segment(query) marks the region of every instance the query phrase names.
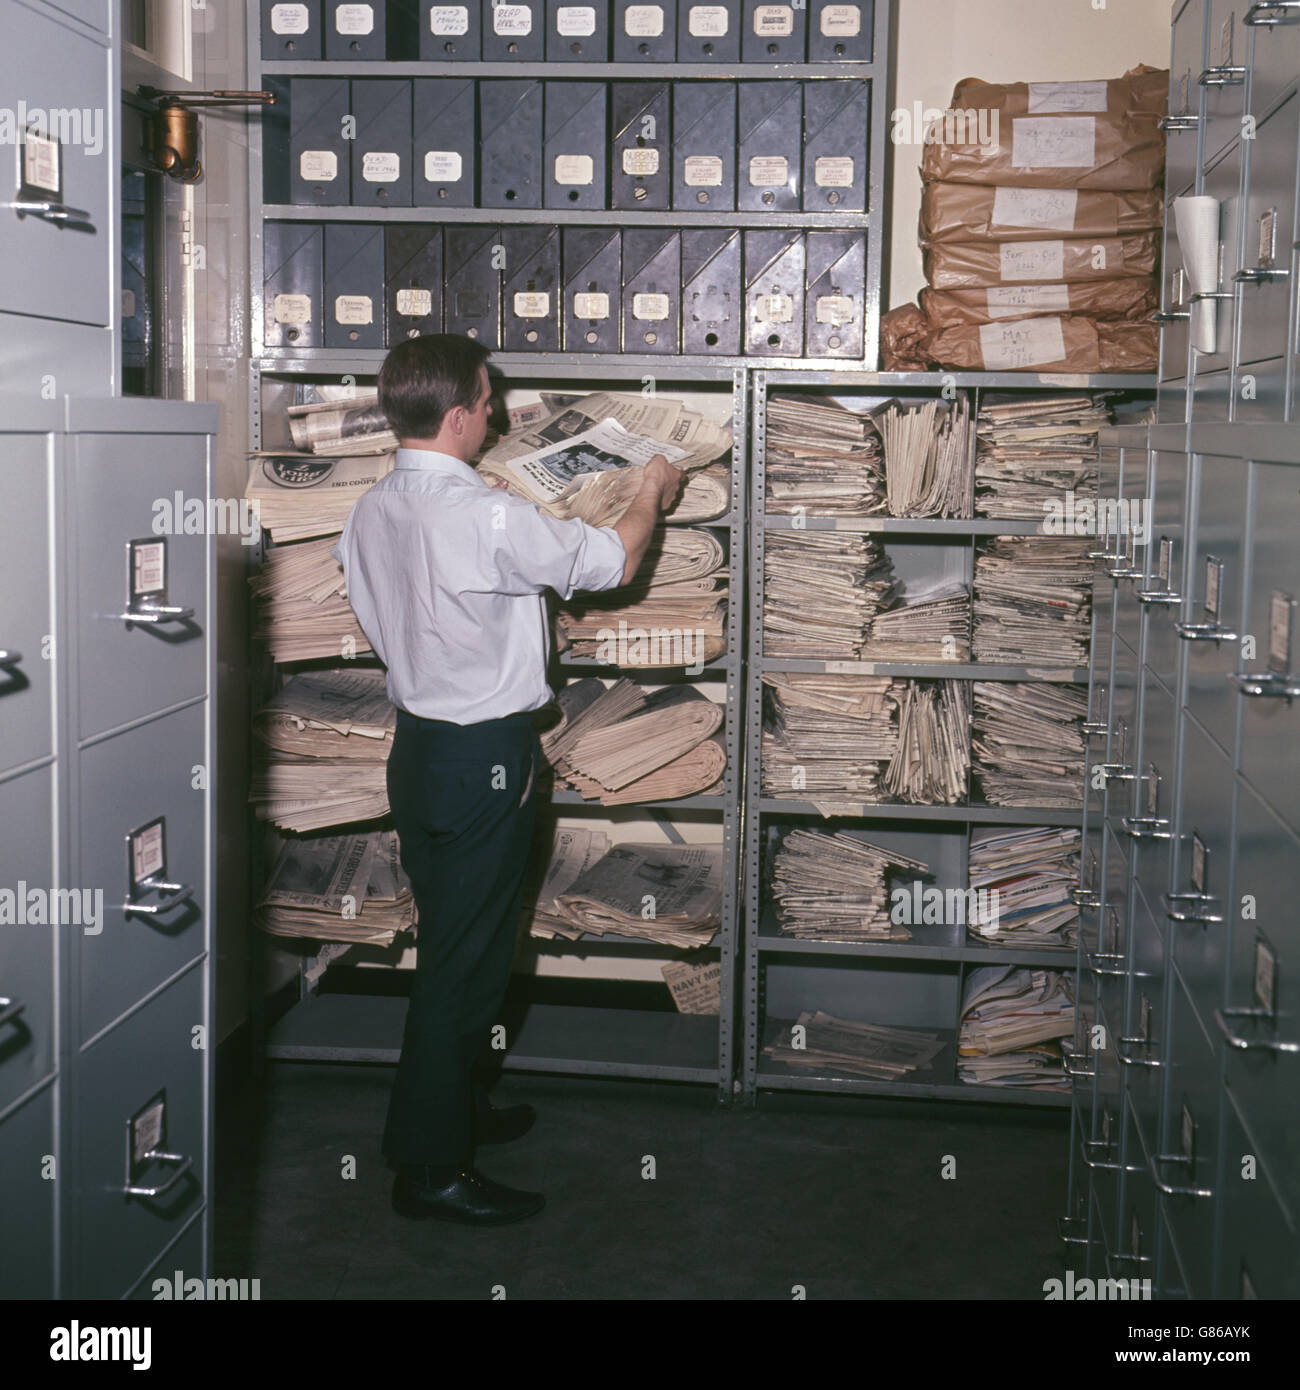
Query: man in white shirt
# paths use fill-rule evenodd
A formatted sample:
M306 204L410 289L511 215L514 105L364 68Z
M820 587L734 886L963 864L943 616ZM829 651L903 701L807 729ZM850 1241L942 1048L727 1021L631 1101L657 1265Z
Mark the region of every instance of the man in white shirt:
M357 501L336 549L355 616L388 672L388 694L399 711L387 779L392 816L417 905L417 954L402 1050L384 1132L383 1152L398 1169L391 1202L399 1214L485 1225L524 1219L543 1209L543 1195L509 1188L485 1178L473 1164L474 1145L515 1139L533 1123L531 1106L494 1111L471 1073L490 1036L508 985L534 819L534 793L543 758L531 714L550 702L545 591L608 590L632 580L661 514L677 500L682 475L660 455L647 464L640 492L621 520L606 528L552 518L534 505L486 483L469 464L486 439L490 398L486 348L464 337L427 334L391 350L379 373L379 399L399 443L394 470Z

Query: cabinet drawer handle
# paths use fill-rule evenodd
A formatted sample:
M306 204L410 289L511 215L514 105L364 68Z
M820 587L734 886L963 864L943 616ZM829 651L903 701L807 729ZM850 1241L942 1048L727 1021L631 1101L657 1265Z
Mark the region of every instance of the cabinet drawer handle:
M173 1163L181 1165L166 1182L154 1187L146 1187L127 1185L122 1188L123 1192L129 1195L152 1197L162 1196L172 1188L192 1167L192 1158L150 1149L144 1156L149 1159L165 1163Z
M1203 624L1176 622L1175 627L1180 639L1190 641L1213 641L1217 643L1225 641L1236 641L1239 635L1217 624Z
M113 616L127 623L157 624L172 621L181 621L191 619L195 612L194 608L175 606L160 606L156 607L144 607Z
M155 881L142 880L140 886L152 889L167 890L156 904L145 904L129 899L122 907L126 914L143 914L153 917L165 914L184 903L192 900L194 892L193 886Z
M0 997L0 1026L16 1021L25 1008L25 1002L17 1001L7 997Z
M1179 1187L1167 1183L1160 1177L1160 1164L1178 1162L1185 1163L1189 1162L1186 1155L1154 1155L1149 1162L1149 1170L1155 1185L1162 1194L1173 1196L1185 1196L1205 1198L1214 1196L1212 1189L1189 1187Z
M1252 4L1243 17L1243 23L1252 27L1265 27L1284 26L1300 21L1300 0L1259 0L1259 3Z
M1215 1008L1214 1012L1215 1022L1224 1038L1232 1048L1243 1050L1254 1050L1290 1054L1300 1053L1300 1042L1282 1042L1270 1040L1251 1040L1238 1034L1228 1020L1238 1018L1272 1019L1274 1015L1262 1009L1242 1008Z
M1300 695L1300 684L1289 677L1274 673L1255 674L1248 672L1233 672L1228 674L1228 679L1236 685L1244 695L1251 697L1285 698L1289 700Z
M1199 75L1198 84L1204 86L1221 86L1240 85L1244 83L1246 70L1245 66L1229 65L1220 65L1207 68Z

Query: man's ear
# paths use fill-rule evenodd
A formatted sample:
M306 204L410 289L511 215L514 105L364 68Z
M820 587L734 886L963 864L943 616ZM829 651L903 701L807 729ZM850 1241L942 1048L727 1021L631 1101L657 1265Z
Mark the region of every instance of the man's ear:
M459 436L464 434L465 430L466 413L463 407L457 406L452 408L447 417L447 421L450 425L453 433Z

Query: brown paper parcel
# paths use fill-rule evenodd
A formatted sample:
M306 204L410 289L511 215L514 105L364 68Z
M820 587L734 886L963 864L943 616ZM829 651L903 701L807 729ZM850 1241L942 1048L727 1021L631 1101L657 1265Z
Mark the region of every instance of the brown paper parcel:
M1156 286L1153 279L1131 278L1072 284L1046 285L1023 285L950 291L920 290L920 303L933 332L961 324L980 324L1052 314L1082 314L1097 320L1111 321L1144 319L1155 310L1157 302Z
M1038 239L1051 233L1074 237L1114 237L1163 227L1164 207L1160 191L1095 191L1005 188L935 181L924 186L919 227L921 241L932 244L986 240L1009 241Z
M1016 284L1079 282L1155 275L1158 266L1159 234L1149 232L1114 238L1041 240L1016 242L962 242L925 248L923 259L926 277L931 288L942 290L973 289Z
M946 369L985 371L1032 371L1082 373L1149 372L1157 367L1158 327L1148 322L1097 323L1083 316L1037 318L983 325L958 325L938 332L927 344L929 353Z

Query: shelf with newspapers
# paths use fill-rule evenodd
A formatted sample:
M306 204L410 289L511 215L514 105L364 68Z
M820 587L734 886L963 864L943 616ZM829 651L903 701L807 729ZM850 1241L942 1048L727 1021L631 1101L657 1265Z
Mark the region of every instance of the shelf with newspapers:
M639 469L608 468L608 449L633 459L661 451L688 474L681 495L633 584L607 594L580 594L552 604L555 706L538 722L546 761L520 948L506 1013L509 1069L688 1079L730 1092L730 1000L740 832L740 618L731 603L743 593L745 391L742 376L619 392L619 382L550 380L497 375L493 429L478 465L482 476L560 516L608 525L626 509ZM277 995L263 1024L267 1057L396 1061L400 1051L415 910L388 825L385 769L395 720L382 672L347 602L341 568L330 552L355 500L392 467L395 441L378 409L373 382L257 373L249 489L269 542L253 586L258 615L255 633L271 664L254 728L259 751L252 792L257 817L278 832L267 839L259 924L276 948L266 974Z
M1144 390L1096 391L899 390L896 395L753 373L750 670L747 691L748 794L745 1091L805 1087L1065 1105L1069 1097L1056 1039L1072 1034L1077 884L1098 432L1118 414L1147 409Z

